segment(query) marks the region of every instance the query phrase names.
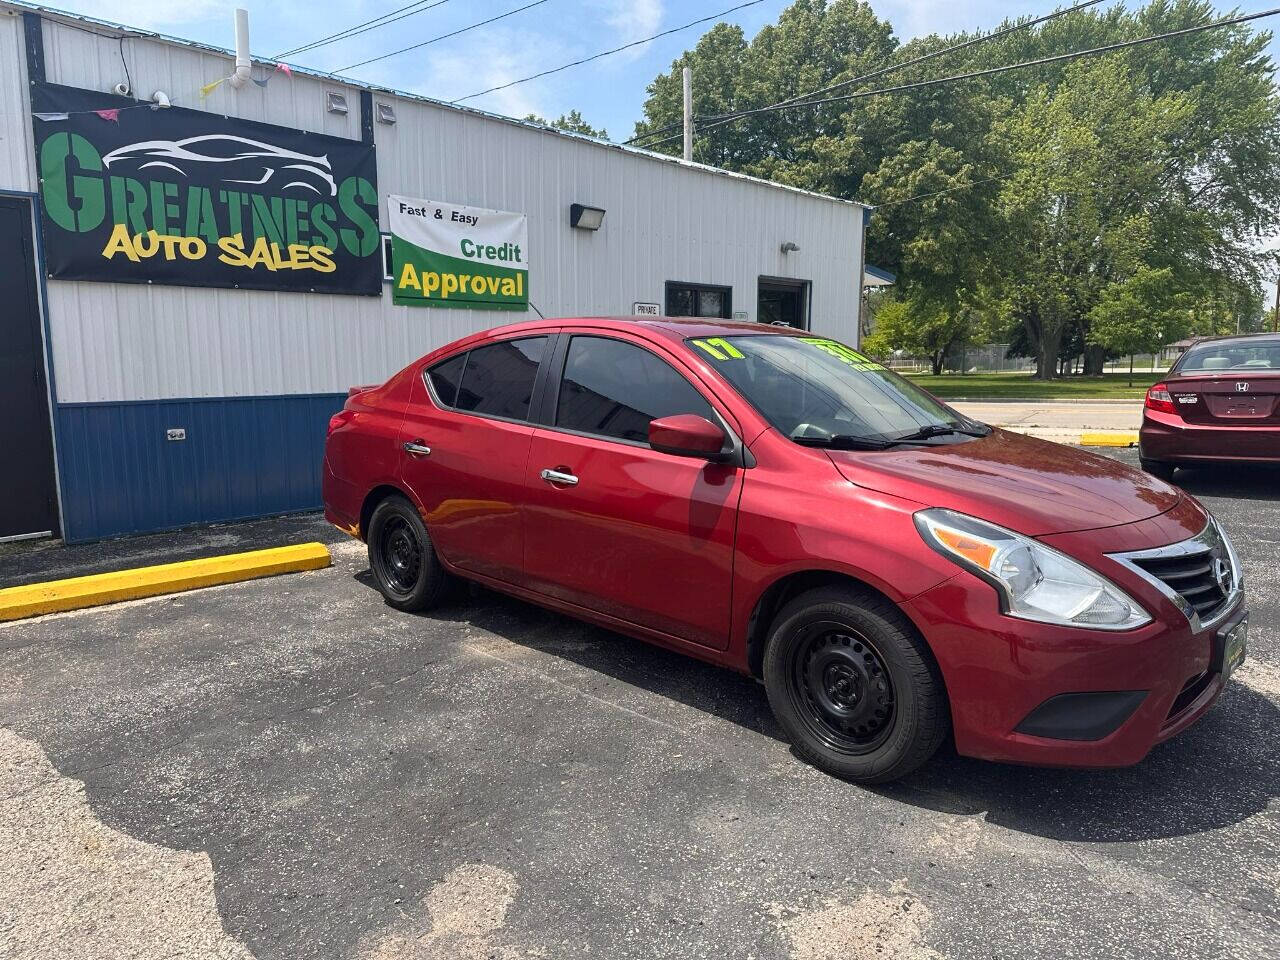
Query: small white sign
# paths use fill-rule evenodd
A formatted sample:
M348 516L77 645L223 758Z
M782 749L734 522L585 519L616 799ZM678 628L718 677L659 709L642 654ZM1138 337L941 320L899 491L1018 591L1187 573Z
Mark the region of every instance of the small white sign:
M660 316L660 306L658 303L644 302L633 302L633 315L640 316Z
M744 322L748 320L748 311L734 311L732 318L735 321L742 321Z

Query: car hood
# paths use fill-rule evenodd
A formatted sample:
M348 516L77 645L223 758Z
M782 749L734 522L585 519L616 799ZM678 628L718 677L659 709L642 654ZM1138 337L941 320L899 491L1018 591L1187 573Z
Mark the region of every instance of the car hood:
M997 429L987 437L952 444L902 447L884 451L827 451L843 477L858 486L917 501L923 505L945 507L992 522L1028 536L1043 536L1138 522L1166 512L1178 504L1182 494L1175 488L1119 461L1086 451Z

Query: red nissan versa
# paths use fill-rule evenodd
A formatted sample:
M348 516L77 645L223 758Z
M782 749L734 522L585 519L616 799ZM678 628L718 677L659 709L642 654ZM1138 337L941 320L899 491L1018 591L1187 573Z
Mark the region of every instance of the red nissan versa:
M841 343L792 330L751 324L630 318L544 321L498 328L438 349L377 387L356 389L329 427L324 470L326 516L367 543L373 575L390 606L420 611L439 601L450 578L462 577L633 636L762 678L777 719L799 753L831 773L866 782L898 778L926 761L950 732L960 753L995 760L1071 766L1131 765L1205 714L1244 655L1246 619L1239 563L1221 527L1194 498L1114 460L977 424Z
M1141 465L1148 473L1169 480L1179 465L1223 461L1280 462L1280 335L1260 334L1205 340L1191 346L1174 364L1165 380L1152 386L1147 394L1140 436Z

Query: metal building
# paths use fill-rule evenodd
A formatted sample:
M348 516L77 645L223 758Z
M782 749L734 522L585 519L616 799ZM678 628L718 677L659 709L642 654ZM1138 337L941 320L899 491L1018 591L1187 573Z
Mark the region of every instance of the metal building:
M465 334L521 318L534 309L549 317L661 312L791 323L856 345L867 207L485 113L264 62L237 64L233 52L0 0L0 360L0 443L6 448L6 496L0 498L0 538L49 534L77 540L316 508L324 427L351 385L380 382L412 359ZM402 240L387 243L392 221L389 197L413 198L447 211L466 207L507 217L524 241L517 302L410 305L393 302ZM233 176L225 146L258 143L252 161L236 153ZM337 185L339 155L349 155L355 172ZM460 277L463 288L485 289L478 269ZM271 252L251 262L246 250L255 241ZM219 136L182 138L203 124ZM483 245L493 256L516 249Z

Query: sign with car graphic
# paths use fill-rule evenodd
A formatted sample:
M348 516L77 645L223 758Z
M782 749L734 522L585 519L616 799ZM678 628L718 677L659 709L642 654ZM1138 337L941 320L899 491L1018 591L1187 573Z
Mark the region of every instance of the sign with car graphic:
M394 196L388 197L389 225L392 236L392 263L393 302L398 305L434 306L496 310L528 310L528 258L527 217L523 214Z
M32 88L36 158L39 174L48 275L58 279L381 295L382 278L374 145L179 107L153 109L132 99L38 82Z

